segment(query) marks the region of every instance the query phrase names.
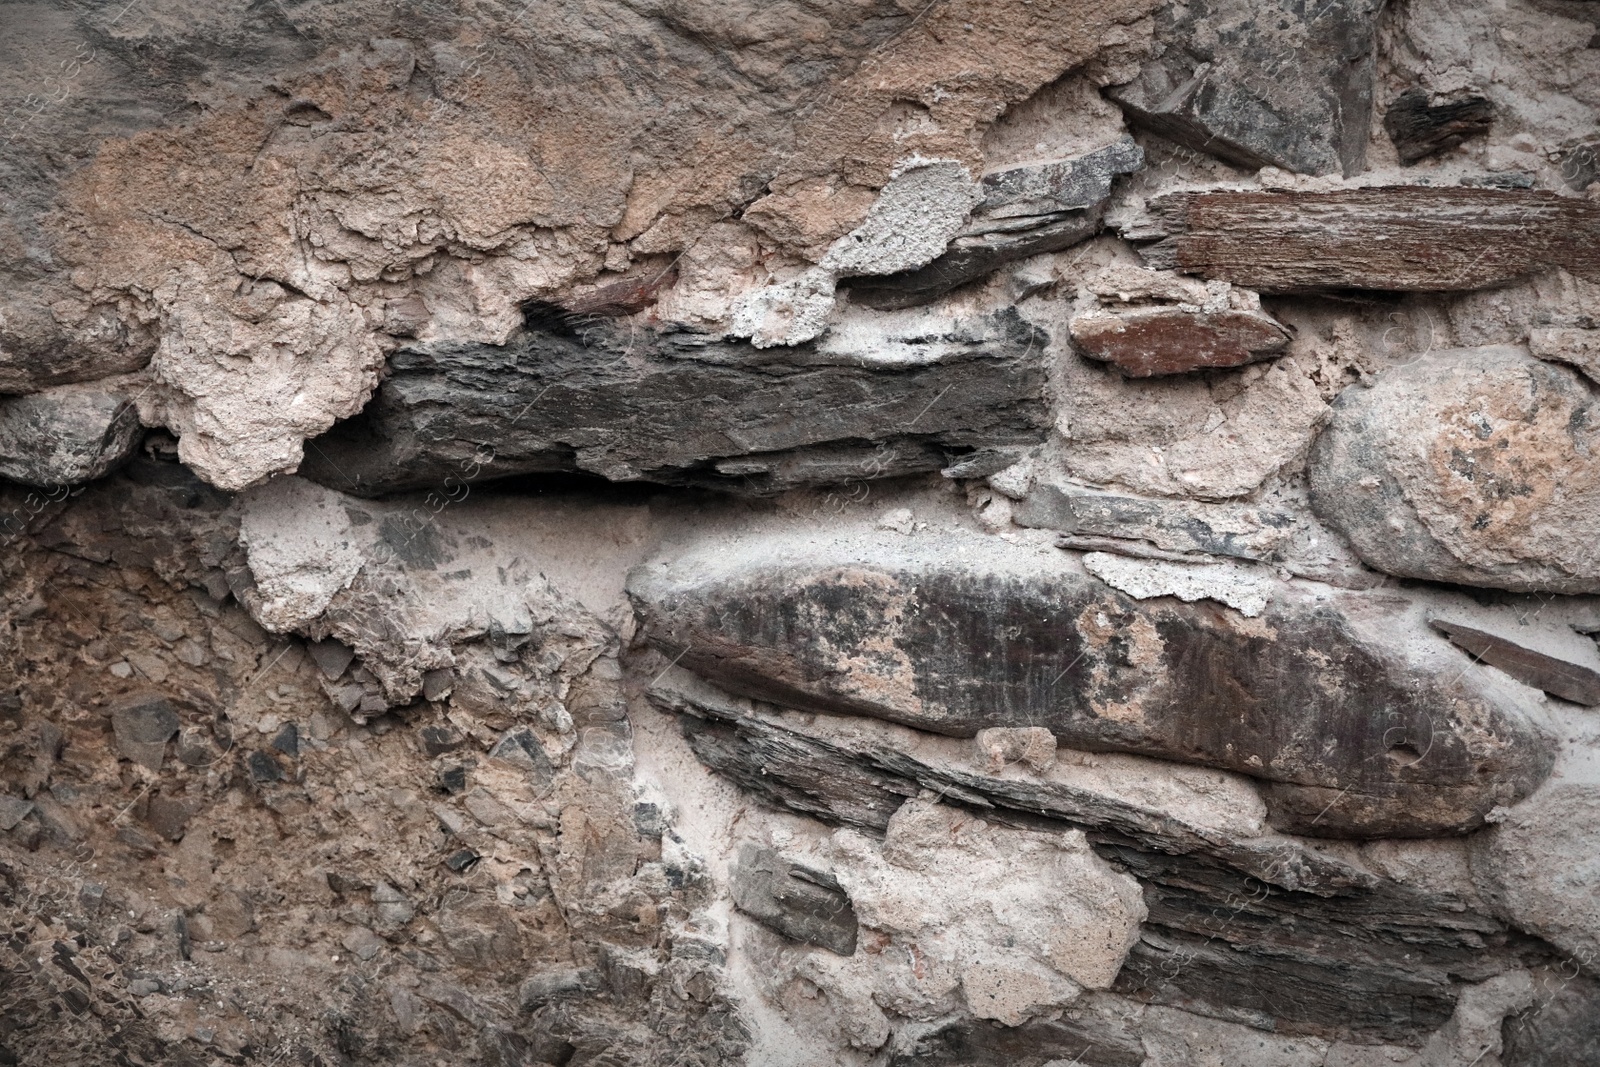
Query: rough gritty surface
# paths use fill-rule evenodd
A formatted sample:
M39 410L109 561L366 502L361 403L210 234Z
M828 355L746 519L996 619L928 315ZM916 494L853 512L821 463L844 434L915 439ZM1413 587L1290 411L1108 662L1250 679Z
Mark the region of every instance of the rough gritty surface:
M21 1067L710 1067L1566 1067L1599 1062L1600 505L1600 5L1590 0L584 0L308 0L209 7L191 0L27 0L0 7L0 1064Z

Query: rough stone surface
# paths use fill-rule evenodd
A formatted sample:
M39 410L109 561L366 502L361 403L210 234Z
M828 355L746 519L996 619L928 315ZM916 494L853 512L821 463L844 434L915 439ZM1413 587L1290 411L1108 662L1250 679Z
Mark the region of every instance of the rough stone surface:
M1473 868L1482 892L1518 925L1535 932L1560 946L1588 970L1600 959L1600 861L1594 849L1600 794L1592 782L1556 780L1508 813L1474 845Z
M789 862L771 848L747 843L740 851L738 864L729 881L735 907L791 940L817 945L844 957L853 955L858 945L858 920L850 898L832 875Z
M1268 316L1250 312L1192 312L1154 307L1118 313L1084 314L1073 319L1072 340L1088 356L1111 363L1131 377L1145 377L1181 373L1205 367L1232 367L1259 360L1281 351L1289 341L1286 330Z
M715 486L759 494L801 485L937 470L972 450L1027 444L1044 436L1043 337L1011 312L957 321L931 312L907 312L888 336L867 340L845 327L817 346L764 350L684 334L659 336L601 325L565 335L537 330L510 347L450 346L402 352L372 406L356 422L314 443L306 475L338 490L368 495L411 486L441 486L448 495L481 478L540 471L587 471L610 478Z
M1362 170L1369 127L1376 60L1375 41L1382 0L1340 0L1311 6L1280 0L1264 7L1238 0L1204 0L1165 8L1158 16L1158 56L1145 64L1135 80L1110 92L1134 123L1183 145L1251 169L1269 165L1306 174L1353 174Z
M128 460L143 434L135 407L121 392L97 385L61 386L20 397L0 398L0 477L38 487L72 486L98 479Z
M1514 347L1431 353L1381 374L1369 388L1349 390L1338 400L1330 426L1318 440L1310 462L1312 502L1323 521L1346 536L1367 564L1390 574L1514 590L1575 593L1600 591L1600 531L1595 528L1600 489L1600 411L1591 388L1575 372L1533 359Z
M1204 564L1167 561L1140 561L1106 553L1090 552L1083 557L1084 569L1109 585L1139 600L1170 596L1186 602L1208 599L1229 606L1248 618L1257 617L1268 607L1274 584L1271 577L1232 563Z
M783 549L784 564L695 556L638 570L629 585L650 640L684 666L736 691L800 708L875 717L960 737L991 726L1044 726L1072 747L1145 753L1259 776L1271 782L1276 824L1332 835L1424 835L1479 827L1490 810L1525 795L1549 773L1550 750L1510 692L1445 666L1438 647L1416 648L1398 636L1409 624L1394 618L1385 631L1383 601L1319 601L1280 589L1259 621L1216 609L1166 601L1141 604L1089 579L1072 559L1050 566L1033 554L965 545L955 554L932 543L881 547L849 542L820 551L798 542ZM1389 713L1377 719L1364 710L1375 705Z
M1426 91L1413 89L1405 92L1390 103L1384 115L1383 125L1403 164L1409 164L1456 147L1468 139L1486 133L1494 117L1494 103L1486 97L1470 95L1434 103Z

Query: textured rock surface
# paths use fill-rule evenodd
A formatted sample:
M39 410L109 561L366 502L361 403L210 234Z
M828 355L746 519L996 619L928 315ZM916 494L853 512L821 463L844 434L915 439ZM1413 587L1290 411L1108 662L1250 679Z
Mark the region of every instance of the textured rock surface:
M1154 204L1170 236L1144 251L1148 265L1218 278L1266 292L1311 292L1330 289L1439 291L1483 289L1557 266L1591 279L1600 273L1600 204L1541 191L1393 186L1322 192L1222 192L1178 193Z
M1591 388L1575 372L1533 359L1512 347L1433 353L1379 375L1370 389L1353 389L1340 398L1328 430L1319 438L1309 465L1313 503L1322 519L1347 537L1366 563L1391 574L1506 589L1571 593L1600 591L1600 531L1595 527L1600 489L1600 413Z
M1382 0L1339 0L1314 6L1278 1L1264 7L1239 0L1204 0L1165 8L1158 17L1158 57L1148 62L1133 82L1115 88L1111 94L1133 122L1188 147L1252 169L1268 165L1308 174L1355 173L1362 169L1368 135L1376 58L1375 39Z
M1258 622L1226 611L1159 600L1143 606L1090 579L1071 562L965 545L844 543L818 552L799 541L782 549L783 565L703 555L639 570L630 586L649 638L682 665L739 692L802 708L875 717L959 737L993 726L1045 726L1073 748L1142 753L1233 770L1272 781L1276 824L1336 835L1427 834L1474 828L1493 807L1516 801L1541 781L1550 765L1549 749L1510 692L1463 677L1431 649L1411 651L1400 616L1384 623L1382 601L1311 599L1284 587L1273 591L1271 610Z
M536 330L509 347L447 346L398 353L393 374L360 420L314 443L306 474L326 485L364 495L417 486L455 487L483 478L536 471L587 471L616 479L716 485L758 493L817 483L849 481L940 469L975 449L1022 445L1042 440L1045 426L1043 336L1011 312L957 321L929 312L911 312L871 340L842 327L827 342L802 348L766 350L689 335L660 336L599 325L564 334Z
M136 410L125 395L97 385L83 386L61 386L22 397L0 398L0 477L39 487L77 485L99 478L130 458L142 434Z
M1600 609L1594 457L1600 338L1600 4L1578 0L732 0L586 0L585 4L323 0L208 8L191 0L0 3L0 1066L547 1067L1551 1067L1600 1062L1594 794L1600 779Z

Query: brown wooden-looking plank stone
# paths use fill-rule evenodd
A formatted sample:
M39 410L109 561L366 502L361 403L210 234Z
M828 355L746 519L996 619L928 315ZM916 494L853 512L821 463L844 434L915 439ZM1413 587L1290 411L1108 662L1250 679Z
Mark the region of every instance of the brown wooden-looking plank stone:
M1600 673L1590 668L1529 648L1498 635L1457 622L1434 618L1429 624L1476 659L1501 670L1522 682L1565 700L1588 706L1600 706Z
M1266 292L1309 292L1338 289L1413 291L1463 291L1496 286L1536 271L1560 267L1584 277L1600 277L1600 203L1534 190L1386 186L1328 192L1250 191L1183 192L1159 198L1150 206L1164 221L1168 237L1143 251L1148 266L1222 279Z
M1176 374L1204 368L1229 368L1271 357L1285 349L1290 339L1289 331L1269 316L1253 311L1187 311L1173 306L1112 311L1094 311L1074 317L1070 327L1071 336L1083 355L1110 363L1130 377L1149 377Z

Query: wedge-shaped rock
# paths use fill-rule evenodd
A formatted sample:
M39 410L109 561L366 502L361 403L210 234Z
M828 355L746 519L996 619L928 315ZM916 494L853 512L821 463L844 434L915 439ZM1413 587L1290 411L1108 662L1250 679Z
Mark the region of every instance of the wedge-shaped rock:
M1326 836L1422 836L1475 829L1491 809L1526 794L1547 775L1552 759L1549 742L1524 719L1525 690L1490 677L1463 674L1456 656L1392 600L1352 593L1324 599L1282 585L1257 620L1202 602L1136 601L1090 577L1070 555L974 540L897 539L893 546L841 537L823 548L798 538L777 538L755 558L711 551L636 570L629 585L649 639L688 669L739 693L802 709L879 718L964 738L990 726L1045 726L1071 748L1138 753L1231 770L1270 782L1273 825Z
M1308 292L1344 289L1412 291L1459 291L1492 287L1535 272L1560 267L1587 278L1600 274L1600 202L1540 191L1412 186L1387 186L1320 192L1270 191L1183 192L1156 199L1150 206L1164 221L1168 237L1143 251L1149 266L1217 278L1265 292Z
M1504 346L1434 353L1381 373L1369 388L1350 387L1335 401L1332 421L1312 448L1309 468L1313 507L1324 522L1341 532L1368 566L1399 576L1529 592L1600 593L1600 403L1583 377L1565 367L1533 359L1521 348Z
M1579 645L1583 662L1576 661L1578 657L1551 653L1532 646L1532 642L1518 641L1484 629L1448 619L1433 619L1431 625L1475 659L1500 669L1518 680L1565 700L1589 706L1600 705L1600 657L1591 641L1572 635Z
M948 292L990 274L1006 264L1035 255L1062 250L1095 235L1101 229L1103 212L1115 177L1138 170L1143 165L1143 151L1128 137L1113 144L1078 157L1009 167L984 176L981 198L968 225L953 239L943 254L920 269L850 282L851 299L858 304L881 309L905 308L927 303Z
M1146 63L1135 80L1108 92L1133 122L1180 144L1249 169L1270 165L1306 174L1353 174L1362 169L1370 121L1375 66L1374 41L1383 0L1332 0L1314 5L1287 0L1193 0L1164 7L1157 17L1158 55Z
M941 469L974 450L1039 441L1049 420L1044 400L1043 337L1011 310L959 321L921 311L884 319L867 328L847 320L817 344L764 349L687 334L656 334L606 322L586 329L533 329L507 347L456 343L403 351L393 357L390 374L363 415L311 444L302 473L327 486L362 495L535 472L591 472L608 478L712 486L759 494L805 484L834 483Z
M38 487L77 485L99 478L128 460L143 434L136 410L126 397L97 383L61 386L28 395L0 398L0 477Z
M787 938L825 948L844 957L855 953L858 934L858 919L847 893L831 875L785 859L773 849L753 843L743 844L729 882L735 907Z

